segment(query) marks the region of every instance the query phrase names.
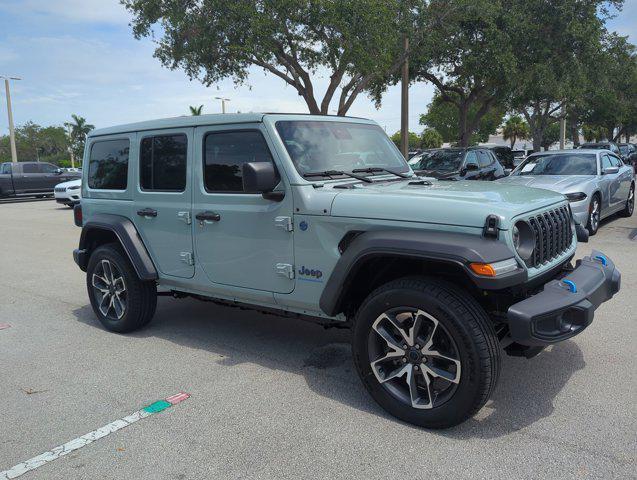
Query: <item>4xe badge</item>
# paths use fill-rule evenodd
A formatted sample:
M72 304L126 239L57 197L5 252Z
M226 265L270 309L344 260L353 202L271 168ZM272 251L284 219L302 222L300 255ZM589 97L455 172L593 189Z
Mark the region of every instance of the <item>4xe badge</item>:
M321 270L309 269L304 266L302 266L298 271L300 279L309 281L322 282L322 278L323 274Z

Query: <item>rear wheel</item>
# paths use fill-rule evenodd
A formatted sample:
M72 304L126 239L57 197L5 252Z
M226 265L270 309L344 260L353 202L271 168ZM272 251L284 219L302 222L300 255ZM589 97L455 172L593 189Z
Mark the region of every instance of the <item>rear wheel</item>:
M133 331L147 324L152 318L155 312L157 295L155 281L140 281L132 265L119 246L115 244L110 244L99 247L92 253L87 266L87 285L88 293L94 312L104 327L108 330L121 333Z
M353 350L355 362L359 375L370 394L386 411L407 422L430 428L446 428L459 424L478 411L487 401L496 385L500 367L500 350L496 335L485 312L469 294L448 283L426 278L416 277L396 280L377 289L365 300L357 313L354 328Z
M634 211L635 193L635 184L632 184L630 188L629 195L624 209L620 213L621 216L626 217L631 217Z
M586 227L589 232L589 235L592 236L596 234L598 230L601 217L601 201L599 195L595 194L592 198L589 207L589 213L588 222Z

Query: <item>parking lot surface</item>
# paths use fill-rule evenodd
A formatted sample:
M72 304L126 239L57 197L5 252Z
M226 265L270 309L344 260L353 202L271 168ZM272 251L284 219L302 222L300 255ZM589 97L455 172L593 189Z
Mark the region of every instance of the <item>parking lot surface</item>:
M94 317L86 293L84 275L70 258L81 231L73 225L71 210L49 201L0 204L2 251L0 258L0 329L0 357L0 472L183 390L192 396L185 401L135 423L20 477L26 479L125 478L156 479L249 478L635 478L637 443L636 379L637 261L637 217L605 220L598 234L577 250L579 258L595 247L610 256L622 272L622 292L597 310L594 323L582 335L546 350L533 360L505 357L500 382L490 402L477 416L453 430L427 431L400 422L384 413L366 394L354 371L346 330L328 330L311 323L234 309L188 299L160 298L154 321L144 330L126 336L106 332Z

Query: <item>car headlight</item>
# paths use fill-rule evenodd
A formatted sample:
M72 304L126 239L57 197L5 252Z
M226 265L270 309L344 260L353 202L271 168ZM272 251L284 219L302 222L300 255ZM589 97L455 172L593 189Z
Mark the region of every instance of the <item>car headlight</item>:
M522 259L526 261L530 258L533 253L535 246L535 235L529 224L525 221L517 221L512 229L512 238L515 250Z
M583 192L576 192L574 193L569 193L565 194L565 195L569 201L570 202L576 202L581 201L587 198L587 195Z

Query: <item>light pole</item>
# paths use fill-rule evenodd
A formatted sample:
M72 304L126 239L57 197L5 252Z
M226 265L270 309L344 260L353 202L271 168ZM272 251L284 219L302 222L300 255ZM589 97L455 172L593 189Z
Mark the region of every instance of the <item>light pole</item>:
M21 80L21 78L16 77L12 77L0 76L0 78L4 79L6 95L8 117L10 138L10 145L12 160L13 164L17 162L17 153L15 141L15 136L13 118L11 102L10 93L9 80Z
M229 98L217 97L214 98L220 100L221 100L222 109L222 113L225 114L226 112L225 102L229 102L230 100Z

